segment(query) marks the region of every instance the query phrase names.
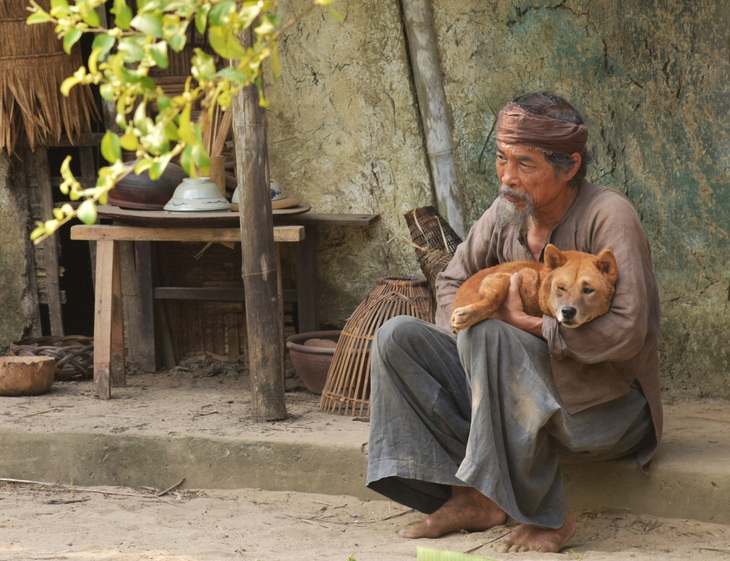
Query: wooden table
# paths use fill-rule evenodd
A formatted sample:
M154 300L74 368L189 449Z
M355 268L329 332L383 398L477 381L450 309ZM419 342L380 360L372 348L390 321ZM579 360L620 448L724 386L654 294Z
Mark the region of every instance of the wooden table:
M147 242L241 242L239 227L179 227L172 225L150 227L125 225L99 225L87 226L80 225L71 227L71 239L96 241L96 266L94 332L94 392L99 397L108 400L111 396L111 385L125 385L125 354L122 300L122 273L120 263L120 245L124 243ZM273 228L275 244L301 242L305 236L304 227L300 225L278 225Z
M243 300L243 289L224 289L155 287L152 281L151 242L240 242L239 216L236 212L225 211L201 213L173 213L162 211L126 210L111 206L99 206L98 217L113 221L113 225L75 226L71 228L71 239L96 241L96 251L94 383L96 395L109 399L112 385L125 385L124 325L122 307L122 270L120 254L131 255L136 264L136 278L141 319L138 326L137 341L138 362L144 371L156 370L154 319L154 298ZM322 214L310 213L297 209L273 210L275 244L295 243L297 247L297 263L296 282L299 332L319 330L319 289L317 255L318 227L367 227L379 221L379 214Z

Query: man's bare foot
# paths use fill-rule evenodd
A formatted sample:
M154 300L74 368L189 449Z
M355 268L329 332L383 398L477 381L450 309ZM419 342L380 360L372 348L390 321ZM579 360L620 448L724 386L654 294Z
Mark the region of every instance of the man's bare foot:
M399 536L405 538L436 538L458 530L477 531L482 531L504 523L506 519L506 513L493 501L472 487L453 487L451 497L437 510L423 519L400 530Z
M576 533L576 523L575 516L572 512L568 512L564 525L558 529L544 528L523 524L519 525L507 536L503 539L498 549L499 553L511 553L531 551L558 553Z

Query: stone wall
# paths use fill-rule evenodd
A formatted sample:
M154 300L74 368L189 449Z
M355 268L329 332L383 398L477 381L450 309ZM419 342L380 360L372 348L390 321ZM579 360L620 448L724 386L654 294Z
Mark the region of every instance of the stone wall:
M22 190L14 189L10 161L5 153L0 153L0 226L0 291L0 355L9 344L22 338L27 334L37 313L37 300L32 284L33 264L30 258L30 249L26 195Z
M432 0L447 97L454 120L454 138L465 197L467 226L475 221L496 196L493 125L496 113L514 94L540 90L555 91L572 101L583 113L589 125L594 160L589 179L611 185L629 196L640 214L652 246L662 300L662 371L666 387L699 395L729 396L730 351L725 339L730 331L730 279L728 234L730 199L727 170L730 163L728 13L724 0L706 2L605 0L575 1L469 0L456 4L447 0ZM362 2L337 2L335 6L345 17L341 24L324 15L303 20L282 45L284 75L270 87L270 147L272 174L292 193L322 212L378 212L383 222L366 232L324 232L320 256L326 303L321 316L330 323L340 325L380 275L421 274L411 248L401 240L410 237L401 214L411 208L434 203L398 2L371 0Z
M728 31L730 24L725 0L686 2L678 0L574 0L548 1L506 0L432 0L447 97L453 117L456 154L466 202L465 224L474 223L496 195L493 124L497 110L517 93L546 89L564 95L582 111L588 123L594 160L589 179L610 185L627 194L637 208L651 242L663 305L661 348L663 378L667 389L729 398L730 348L725 341L730 330L729 210L730 111ZM379 213L382 221L369 229L321 229L319 251L323 323L340 327L380 276L421 275L403 216L409 209L434 203L399 2L388 0L337 1L334 6L344 17L341 23L323 12L300 20L281 42L282 77L267 84L271 174L286 192L320 212ZM14 254L12 266L0 269L0 287L6 313L17 314L0 322L0 345L10 324L13 337L27 324L24 277L17 277L25 258ZM1 229L0 259L17 250L18 231ZM282 1L282 18L308 6L308 0ZM0 200L0 221L4 225L22 217ZM0 179L0 198L10 195Z

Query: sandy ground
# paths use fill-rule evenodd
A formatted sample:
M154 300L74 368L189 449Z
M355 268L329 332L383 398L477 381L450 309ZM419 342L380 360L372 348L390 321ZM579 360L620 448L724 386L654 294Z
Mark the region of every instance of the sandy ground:
M521 559L535 561L552 559L666 561L730 560L730 526L680 519L664 519L622 511L579 512L579 532L560 556L552 554L496 554L495 543L512 528L504 525L487 532L450 535L437 540L403 540L395 535L398 529L422 516L386 500L365 501L349 496L264 491L257 489L224 490L92 488L0 481L0 560L187 561L242 559L268 561L395 561L416 560L418 547L433 548L500 560ZM253 425L247 412L247 381L237 365L192 361L170 372L129 377L129 387L114 390L115 399L105 402L91 398L91 382L58 382L46 397L0 399L0 423L23 431L39 425L55 431L62 423L84 422L90 430L179 434L192 430L199 434L232 435L248 429L274 434L288 428L337 431L338 424L330 417L312 414L317 410L317 397L296 387L296 381L290 378L286 404L293 418L275 426Z

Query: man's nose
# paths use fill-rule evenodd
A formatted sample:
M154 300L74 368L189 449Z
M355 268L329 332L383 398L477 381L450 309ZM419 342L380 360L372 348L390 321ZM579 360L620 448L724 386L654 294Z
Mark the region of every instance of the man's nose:
M516 170L516 166L510 163L506 163L503 168L501 182L506 185L511 186L515 184L517 177Z

